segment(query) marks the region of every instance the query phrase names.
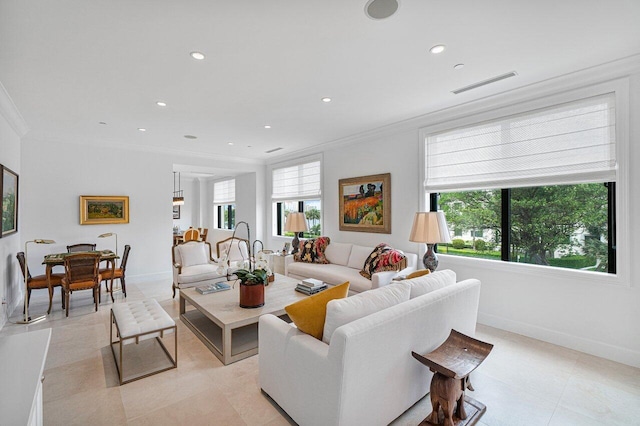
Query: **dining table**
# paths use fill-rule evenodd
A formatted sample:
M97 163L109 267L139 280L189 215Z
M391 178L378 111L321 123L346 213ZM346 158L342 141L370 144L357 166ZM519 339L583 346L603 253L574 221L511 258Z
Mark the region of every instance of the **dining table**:
M50 296L49 301L49 308L47 313L50 313L52 305L53 288L51 284L51 277L52 269L56 266L63 266L65 257L71 255L83 253L100 254L100 262L107 262L107 268L111 268L112 272L111 277L111 282L109 288L110 295L113 303L114 299L113 294L113 273L115 269L116 260L120 257L111 250L96 250L94 251L90 251L74 252L70 253L66 252L62 253L57 253L45 255L42 264L46 265L46 274L48 283L48 287Z

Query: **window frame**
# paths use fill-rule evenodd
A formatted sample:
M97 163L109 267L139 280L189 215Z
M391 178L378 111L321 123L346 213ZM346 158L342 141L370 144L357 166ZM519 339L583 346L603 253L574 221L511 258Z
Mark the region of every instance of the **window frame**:
M616 156L618 165L614 195L615 201L615 233L612 237L616 247L616 273L605 273L576 270L539 265L439 254L442 261L454 269L457 265L495 271L496 265L503 271L538 276L542 274L550 278L567 279L579 279L586 282L630 287L630 261L631 257L629 207L629 78L621 78L559 93L553 93L536 98L522 100L516 103L504 102L500 105L486 106L466 115L458 115L443 119L437 124L420 129L418 142L419 158L419 201L423 210L430 210L430 198L435 195L427 192L423 185L425 178L425 169L426 139L429 135L472 125L485 121L496 120L503 117L574 101L611 92L615 93L616 119ZM424 247L420 247L420 253L424 253Z
M235 189L235 178L227 179L218 180L213 183L213 221L213 228L221 230L233 230L235 227L235 220L233 224L231 222L232 212L235 219L236 210ZM224 182L233 181L234 189L234 195L233 200L227 199L223 202L215 203L215 190L216 184L223 183ZM226 205L227 214L227 223L223 223L224 214L223 209Z

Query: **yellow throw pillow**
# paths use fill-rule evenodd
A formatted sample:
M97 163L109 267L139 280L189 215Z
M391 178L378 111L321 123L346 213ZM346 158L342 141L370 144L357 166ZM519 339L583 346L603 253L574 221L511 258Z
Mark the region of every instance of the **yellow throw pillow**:
M344 298L348 296L349 282L331 287L314 295L308 297L285 307L285 311L300 331L310 335L320 340L322 339L323 332L326 314L326 305L330 300Z
M418 270L413 272L406 277L406 279L411 279L419 277L430 273L430 270L428 269L421 269L423 270Z

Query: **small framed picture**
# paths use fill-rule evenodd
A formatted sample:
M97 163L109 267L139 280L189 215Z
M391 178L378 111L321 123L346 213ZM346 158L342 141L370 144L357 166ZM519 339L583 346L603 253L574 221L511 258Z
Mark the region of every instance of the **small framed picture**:
M283 253L285 254L289 254L291 250L291 243L287 242L284 243Z
M129 223L129 196L88 196L84 195L80 197L80 225L105 224Z

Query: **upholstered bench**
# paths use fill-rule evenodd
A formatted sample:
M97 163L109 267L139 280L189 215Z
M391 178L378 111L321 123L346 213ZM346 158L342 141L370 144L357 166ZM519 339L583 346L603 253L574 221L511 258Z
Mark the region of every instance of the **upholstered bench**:
M114 304L111 310L110 344L118 372L120 385L177 367L177 328L175 322L169 315L158 303L155 299L144 299L146 300ZM142 340L154 338L158 341L172 365L168 367L163 368L125 380L123 380L124 374L123 345L134 343L138 344ZM167 333L174 333L174 357L171 356L161 339ZM119 340L113 342L113 328L114 324L116 328L116 336ZM119 357L115 353L114 344L119 346Z

